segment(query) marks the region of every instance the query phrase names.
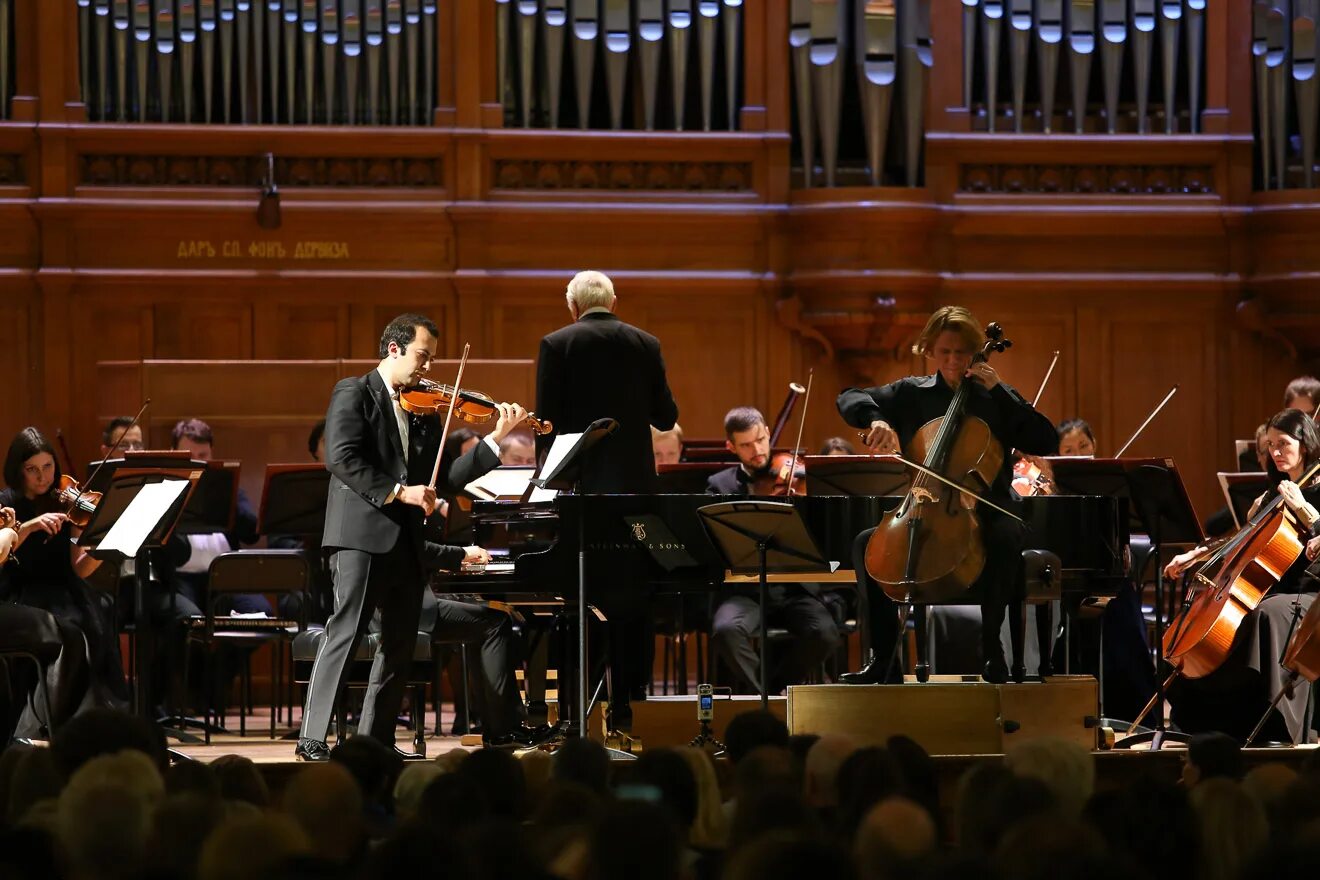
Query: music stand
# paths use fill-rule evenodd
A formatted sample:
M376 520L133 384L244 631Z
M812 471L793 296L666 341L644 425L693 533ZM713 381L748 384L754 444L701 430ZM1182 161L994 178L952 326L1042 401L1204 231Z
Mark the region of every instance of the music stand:
M657 494L705 494L709 476L736 465L728 462L711 460L695 462L686 461L677 463L657 465Z
M769 573L808 574L832 573L837 566L824 559L795 507L791 503L759 501L729 501L703 506L697 510L706 533L730 570L735 573L758 574L760 662L759 683L762 710L768 710L767 614L767 583Z
M1264 472L1218 472L1217 478L1228 508L1233 519L1235 528L1241 528L1249 519L1247 514L1257 498L1271 487L1268 478Z
M545 473L528 481L534 486L543 489L577 493L583 466L598 443L618 429L618 421L605 418L594 421L580 434L561 434L556 437L541 467ZM575 678L577 689L577 737L585 736L587 728L587 629L585 517L579 517L578 540L578 669Z
M131 558L136 560L134 575L135 607L135 639L140 643L133 653L133 710L148 721L153 703L142 667L143 653L149 653L152 637L145 599L149 574L147 551L164 546L175 529L203 472L201 468L129 468L119 467L102 486L102 497L77 543L97 559L119 563ZM170 500L165 497L166 490L148 490L150 485L182 481L189 484ZM181 740L196 739L180 731L166 729L167 733Z
M276 534L315 537L315 546L319 548L323 532L330 473L322 463L267 464L262 499L258 515L258 534L267 535Z
M888 496L905 496L910 486L910 469L900 457L888 455L810 455L798 457L805 467L807 495Z
M1122 749L1149 742L1151 750L1158 750L1165 741L1185 741L1187 737L1167 731L1164 715L1165 691L1163 669L1163 620L1164 588L1161 552L1164 547L1195 545L1204 539L1202 528L1173 460L1160 458L1136 459L1104 459L1052 458L1056 483L1062 490L1085 494L1113 494L1129 498L1134 530L1149 534L1156 569L1154 614L1156 685L1155 701L1156 721L1149 733L1129 735L1116 745Z

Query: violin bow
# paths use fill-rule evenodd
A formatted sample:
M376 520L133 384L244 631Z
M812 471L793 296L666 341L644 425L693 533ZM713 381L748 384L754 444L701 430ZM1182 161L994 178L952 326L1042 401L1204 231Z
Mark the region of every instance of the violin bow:
M1126 451L1177 392L1179 389L1179 385L1175 384L1163 399L1152 411L1123 446L1119 450L1113 457L1116 458L1121 458Z
M1053 352L1053 358L1048 368L1036 394L1032 401L1033 409L1037 406L1051 377L1059 358L1060 352L1058 349Z
M812 383L814 376L814 367L809 372L803 403L802 411L800 416L799 429L790 461L790 467L786 485L787 494L792 495L792 484L798 458L798 454L801 444L806 415L808 410Z
M465 343L454 386L453 400L446 414L429 486L434 492L438 481L441 461L454 409L459 405L459 396L462 378L470 350L470 344ZM429 513L424 519L424 525L429 519Z
M985 498L973 491L945 477L934 471L912 461L899 454L892 456L920 472L935 479L976 500L1018 521L1025 524L1022 518Z

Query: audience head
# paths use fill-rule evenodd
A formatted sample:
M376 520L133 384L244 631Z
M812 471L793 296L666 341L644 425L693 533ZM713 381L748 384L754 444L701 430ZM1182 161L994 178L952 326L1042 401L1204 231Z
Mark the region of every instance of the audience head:
M682 874L682 838L669 812L659 805L636 801L621 801L605 812L592 835L587 875L588 880L617 880L625 877L629 880L677 880Z
M59 797L57 812L58 838L75 876L134 877L144 869L148 842L157 805L164 797L164 785L158 767L142 752L127 750L114 754L103 754L84 763L71 777Z
M656 465L678 463L681 458L683 435L682 427L676 423L673 428L667 431L660 431L653 427L651 428L653 454Z
M435 761L406 762L395 784L393 795L393 800L397 817L402 821L411 820L417 813L424 791L436 778L446 773L445 769Z
M690 831L696 822L699 804L699 793L697 781L687 761L674 749L645 749L636 761L632 763L628 777L632 783L653 787L659 795L659 804L666 809L684 841L688 840Z
M526 809L526 783L522 768L517 759L506 751L495 749L484 749L472 753L459 767L456 774L471 781L477 789L484 791L489 799L492 816L498 819L517 822L522 820Z
M1202 778L1191 793L1191 801L1199 820L1202 844L1199 876L1211 880L1235 880L1247 862L1268 843L1270 830L1265 810L1240 784L1230 777Z
M202 461L210 461L214 457L212 428L203 420L194 418L178 421L172 429L172 442L171 449L187 451L193 460Z
M891 797L877 803L866 813L858 827L854 844L854 853L862 880L890 880L912 876L920 860L934 852L938 842L935 824L925 808L905 798Z
M357 781L341 760L303 767L288 783L283 794L283 810L298 823L312 845L312 851L338 864L345 864L358 855L366 839L363 796Z
M208 765L218 780L222 798L227 800L248 803L259 808L266 808L270 803L270 792L264 777L253 761L246 757L238 755L223 755Z
M62 473L53 447L47 438L35 427L28 427L18 432L12 440L5 460L4 477L7 487L30 499L45 495L57 484Z
M429 829L449 834L489 819L491 815L490 804L492 793L482 790L473 779L455 772L447 772L433 778L420 793L414 817L417 823Z
M110 420L102 432L101 441L101 455L108 455L118 442L117 454L128 451L139 451L145 448L143 430L140 424L135 424L131 416L119 416Z
M1079 418L1072 418L1059 424L1057 430L1059 445L1059 454L1065 456L1094 456L1096 452L1095 436L1091 427L1087 421Z
M296 820L290 816L275 811L237 815L229 818L210 835L203 847L198 861L197 880L250 880L256 878L281 876L275 872L284 867L291 859L310 855L313 851L311 841Z
M897 762L906 796L927 809L935 823L937 831L944 825L940 806L939 785L935 763L923 747L910 737L903 735L894 735L887 740L886 747Z
M1138 866L1120 864L1110 856L1103 839L1092 827L1075 818L1038 813L1006 829L994 859L999 876L1016 880L1052 880L1063 877L1073 880L1108 880L1139 870Z
M689 842L692 847L703 849L721 849L726 845L728 837L728 822L723 807L718 775L710 754L702 748L688 746L677 749L677 753L686 761L693 774L697 789L697 814L690 831Z
M1059 809L1050 788L1038 779L1017 776L1003 765L981 764L969 769L959 781L955 814L956 841L966 852L988 855L996 850L1008 829L1018 822L1037 815L1053 815Z
M739 850L730 860L723 876L727 880L798 880L798 878L825 877L851 880L858 876L845 850L818 836L800 831L780 830L765 835Z
M613 312L617 301L611 279L600 271L586 270L577 273L569 282L566 289L566 300L569 311L575 321L591 309L603 308Z
M45 748L32 748L24 749L12 748L5 753L13 753L15 757L7 788L8 794L6 802L0 805L4 810L4 817L9 825L18 824L33 806L41 802L57 798L65 782L50 750Z
M898 763L888 749L878 746L869 746L857 750L848 755L841 765L838 774L838 802L840 819L844 829L850 832L856 829L862 819L872 806L887 798L904 792L902 774Z
M1149 775L1140 777L1119 792L1097 794L1087 806L1084 817L1107 841L1114 857L1146 867L1151 876L1174 880L1196 876L1196 861L1187 856L1200 850L1199 825L1185 790L1177 785Z
M395 783L403 768L403 762L393 749L370 736L359 734L339 743L331 750L330 761L344 766L356 781L361 797L375 812L388 814L393 812L392 797Z
M586 737L568 739L556 752L553 774L556 780L576 782L599 794L606 794L609 789L610 757L603 745Z
M159 727L135 715L115 710L98 708L79 713L57 729L52 740L51 751L61 772L66 778L70 777L85 763L96 757L126 750L135 750L146 754L161 773L166 766L166 744L164 734Z
M1234 738L1218 732L1194 735L1189 742L1183 766L1182 782L1186 787L1191 788L1206 780L1220 777L1235 780L1241 779L1245 771L1241 745Z
M753 750L761 746L774 746L787 749L789 742L789 735L787 726L784 721L775 715L765 710L754 710L737 714L729 721L725 734L726 754L732 764L736 766L747 755Z
M823 734L812 746L807 755L804 776L804 794L808 805L817 809L838 807L838 776L843 763L857 748L855 741L844 734Z
M1006 751L1005 766L1016 775L1041 780L1051 791L1060 809L1069 817L1075 818L1079 815L1094 790L1095 772L1094 758L1086 748L1074 742L1055 737L1041 737L1016 744Z

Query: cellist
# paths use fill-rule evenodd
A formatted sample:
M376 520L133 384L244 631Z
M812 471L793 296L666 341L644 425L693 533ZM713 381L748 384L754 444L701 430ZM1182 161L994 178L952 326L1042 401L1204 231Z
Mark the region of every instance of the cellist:
M1320 573L1320 535L1308 538L1304 551L1257 607L1243 619L1227 660L1213 673L1197 679L1177 678L1168 691L1172 720L1183 731L1193 733L1216 729L1244 740L1287 676L1279 663L1295 617L1298 622L1315 599ZM1303 530L1313 532L1320 515L1320 484L1299 487L1296 481L1320 458L1320 431L1309 415L1298 409L1284 409L1266 423L1266 442L1269 455L1266 472L1273 488L1262 494L1253 504L1250 515L1281 494ZM1304 742L1305 713L1310 685L1304 678L1294 683L1291 695L1282 700L1260 737L1265 740ZM1166 578L1178 578L1211 549L1203 545L1176 557L1165 568Z
M965 415L982 418L1005 452L1014 448L1033 455L1054 454L1058 441L1054 425L1013 389L1001 381L997 372L988 362L971 363L986 342L983 327L971 313L962 306L944 306L932 315L911 349L934 366L933 374L905 378L881 387L844 389L836 401L844 421L866 431L865 442L872 451L895 444L906 450L919 428L944 415L958 387L966 380L974 383ZM981 642L984 679L1003 682L1009 673L998 636L1009 599L1022 586L1022 525L981 504L976 505L986 557L984 569L971 590L982 602ZM872 683L899 679L896 665L890 668L898 635L897 607L866 572L865 551L872 530L865 530L854 542L854 558L860 589L867 592L873 658L860 672L840 677L847 683ZM1018 503L1011 489L1011 458L1005 453L1004 463L991 486L984 487L986 499L1013 511Z

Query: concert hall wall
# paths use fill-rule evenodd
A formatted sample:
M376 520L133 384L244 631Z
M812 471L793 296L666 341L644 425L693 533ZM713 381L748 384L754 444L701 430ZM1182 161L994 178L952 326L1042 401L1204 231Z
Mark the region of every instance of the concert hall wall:
M740 81L734 130L553 129L515 125L501 107L495 64L498 3L441 2L436 17L435 107L425 125L387 126L100 121L83 101L75 0L15 0L12 94L0 130L0 427L6 437L25 424L63 430L78 462L94 455L106 393L97 363L159 359L284 361L372 358L382 324L403 309L425 311L442 325L442 356L454 359L469 342L475 359L535 359L539 337L568 320L562 292L575 270L597 267L614 277L622 317L659 336L688 436L717 436L726 409L750 402L774 415L790 382L815 371L804 444L843 433L832 399L844 385L882 382L924 368L907 351L930 308L957 302L1002 325L1015 346L994 361L1007 381L1032 396L1056 350L1060 360L1039 407L1053 419L1084 416L1096 427L1100 454L1112 454L1175 382L1179 393L1127 454L1175 458L1202 514L1218 506L1214 471L1234 468L1231 445L1277 409L1286 379L1319 366L1320 198L1305 186L1268 189L1259 180L1250 4L1212 2L1204 14L1204 83L1194 133L989 131L985 111L963 99L961 3L928 3L932 59L920 100L894 119L883 186L841 169L837 185L804 185L789 44L788 0L742 5ZM271 379L237 402L216 403L219 368L195 388L195 415L215 421L224 456L224 429L252 434L273 425L284 437L271 456L297 454L294 438L324 406L329 387L289 387L272 363ZM257 212L270 153L279 187L280 226L263 230ZM925 134L915 159L895 146L916 118ZM842 109L856 110L856 86L847 87Z

